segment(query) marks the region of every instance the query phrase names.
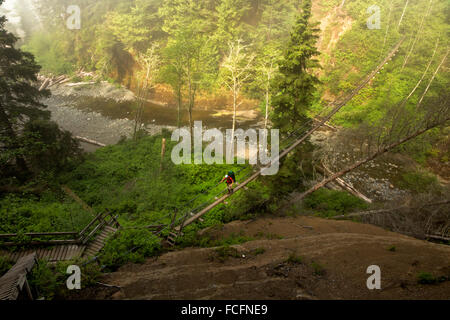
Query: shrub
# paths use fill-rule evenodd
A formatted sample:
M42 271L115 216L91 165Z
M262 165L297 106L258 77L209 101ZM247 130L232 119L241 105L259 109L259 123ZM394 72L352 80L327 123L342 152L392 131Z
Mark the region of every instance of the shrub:
M301 264L303 262L303 258L301 256L297 256L295 253L291 253L286 261L290 263L299 264Z
M252 252L255 256L258 255L263 254L267 251L263 248L257 248L252 251Z
M418 171L416 172L408 172L403 174L399 183L401 188L408 189L414 192L419 193L430 191L437 191L439 187L438 181L435 175L427 172Z
M13 261L12 261L5 257L1 256L0 257L0 277L4 275L14 264Z
M48 300L52 300L55 295L58 295L58 290L61 290L65 279L52 270L44 260L39 260L33 269L28 279L31 287L36 293L38 297L44 297Z
M347 213L355 210L356 209L363 209L367 208L367 204L365 202L358 198L345 192L326 189L322 188L305 198L304 202L304 206L315 211L317 215L325 217L330 217Z
M421 272L417 275L418 283L423 284L434 284L438 281L437 280L431 273L427 272Z
M396 250L396 246L393 245L389 247L388 250L388 251L395 252Z
M235 258L239 258L241 256L240 255L237 249L229 246L230 245L226 245L215 249L215 256L212 256L213 261L215 259L223 263L224 262L229 258L231 257Z
M318 263L313 261L311 264L312 267L314 271L315 276L316 275L321 276L325 274L325 270L323 266Z
M149 230L143 229L126 229L120 231L111 239L107 242L100 256L100 262L106 269L113 270L128 262L138 263L143 262L146 257L154 256L159 254L161 250L161 239L152 234Z

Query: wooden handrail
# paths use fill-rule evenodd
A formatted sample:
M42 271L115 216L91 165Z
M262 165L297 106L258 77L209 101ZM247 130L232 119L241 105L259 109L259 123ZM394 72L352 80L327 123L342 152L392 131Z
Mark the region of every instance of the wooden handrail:
M74 239L70 239L72 240L57 240L37 241L33 241L24 243L16 242L9 242L1 243L0 246L8 246L35 245L52 245L71 244L79 244L79 241Z
M26 233L22 235L30 237L47 236L69 236L78 235L78 232L48 232L46 233ZM8 238L20 236L16 233L12 233L10 234L0 234L0 238Z
M106 224L106 221L104 220L100 222L87 236L82 239L82 243L85 244L96 232Z
M88 232L87 231L96 221L101 219L105 213L100 213L81 231L80 230L79 237L83 238L84 233ZM107 212L106 214L108 214Z

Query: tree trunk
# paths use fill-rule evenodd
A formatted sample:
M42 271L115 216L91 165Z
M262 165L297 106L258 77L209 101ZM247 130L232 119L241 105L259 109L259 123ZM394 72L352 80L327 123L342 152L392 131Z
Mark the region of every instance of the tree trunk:
M401 16L399 21L398 28L399 28L401 24L405 13L409 2L409 0L407 0Z
M271 77L269 72L268 75L268 76L266 88L266 105L265 120L264 129L267 129L268 118L270 105L270 94L269 96L270 90L270 83Z
M233 118L232 127L231 142L235 141L234 140L234 136L236 124L236 118L237 100L237 92L236 85L234 85L233 92Z
M177 89L177 104L178 110L177 123L177 127L180 128L181 124L181 111L182 101L181 84L181 80L180 83Z
M439 65L435 71L427 86L427 87L421 97L417 105L417 107L421 104L431 85L436 75L441 67L444 63L448 55L449 51L448 49L444 57Z
M193 90L192 87L191 81L189 81L189 120L191 139L191 145L193 148L193 138L194 140L193 131L193 118L192 113L194 101L193 100L194 98L192 90Z
M414 93L420 85L423 80L425 77L431 65L437 50L439 42L439 38L436 43L436 45L434 51L430 60L421 78L413 89L403 102L402 105L403 107L409 99Z
M387 21L386 31L385 34L382 48L381 52L381 56L383 54L387 39L390 23L392 10L393 4L393 0L391 0L389 10Z

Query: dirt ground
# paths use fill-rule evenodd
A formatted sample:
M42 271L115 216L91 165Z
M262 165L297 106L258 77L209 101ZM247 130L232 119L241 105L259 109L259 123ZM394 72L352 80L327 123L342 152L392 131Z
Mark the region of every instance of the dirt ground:
M104 276L101 282L121 288L91 288L79 297L87 299L282 299L450 299L450 246L432 243L389 232L374 226L347 221L338 221L302 216L298 217L262 218L252 221L235 221L219 229L205 230L213 239L239 234L259 239L234 246L224 254L215 248L191 248L170 252L141 264L130 264L122 267L118 271ZM369 290L365 284L369 275L366 271L369 265L378 265L381 269L381 290ZM419 272L427 272L447 280L436 284L419 284L417 278Z

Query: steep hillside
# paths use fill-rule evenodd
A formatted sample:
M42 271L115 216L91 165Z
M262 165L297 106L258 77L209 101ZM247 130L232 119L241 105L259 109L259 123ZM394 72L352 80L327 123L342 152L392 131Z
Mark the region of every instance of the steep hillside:
M197 249L193 248L167 253L158 258L148 259L144 264L129 264L102 278L100 282L119 287L108 287L100 286L87 289L70 298L111 299L391 299L448 299L450 295L450 250L448 246L430 243L389 232L373 226L346 221L332 221L309 217L289 217L285 218L265 218L244 222L233 222L217 229L207 231L212 238L223 239L233 234L252 237L256 240L228 247ZM381 290L368 290L365 284L369 275L365 272L369 265L378 265L381 269ZM422 284L430 275L441 281L435 284Z

